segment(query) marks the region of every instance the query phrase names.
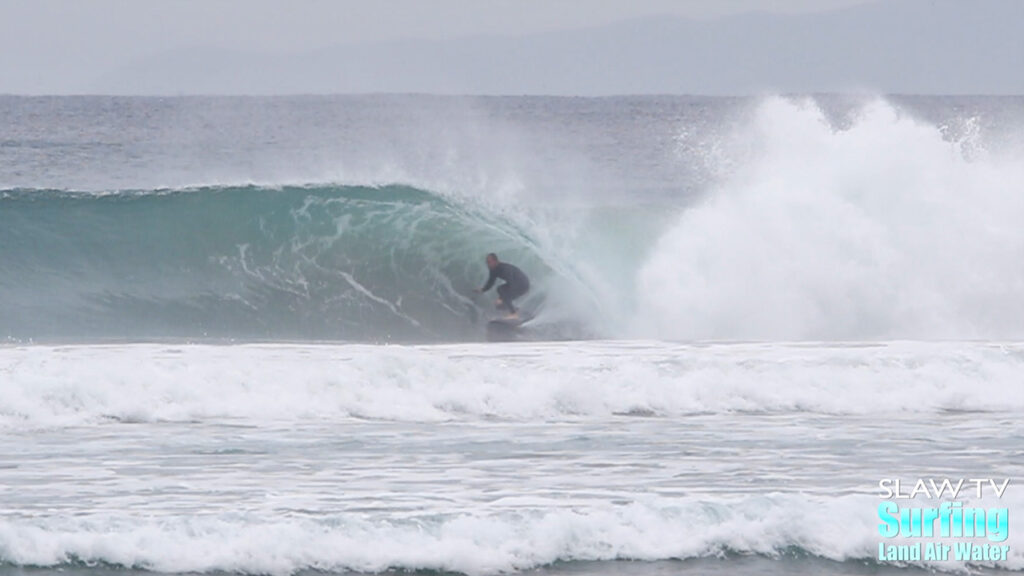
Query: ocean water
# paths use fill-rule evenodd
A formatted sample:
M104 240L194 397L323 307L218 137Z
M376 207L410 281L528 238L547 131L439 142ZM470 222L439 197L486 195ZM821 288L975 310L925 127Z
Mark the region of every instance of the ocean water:
M344 97L218 98L0 97L0 524L0 575L213 574L783 574L1010 573L1024 571L1024 419L1024 99L973 97L602 98L356 96ZM879 481L899 479L907 496L918 478L968 482L955 502L1004 516L1005 526L982 523L974 537L883 537L879 504L938 508L949 496L885 497ZM482 256L491 250L528 271L534 287L521 306L536 316L508 341L490 342L485 322L496 315L491 299L471 292L487 278ZM879 545L1006 545L1006 557L889 560ZM970 479L1010 480L1001 497L988 484L977 494Z

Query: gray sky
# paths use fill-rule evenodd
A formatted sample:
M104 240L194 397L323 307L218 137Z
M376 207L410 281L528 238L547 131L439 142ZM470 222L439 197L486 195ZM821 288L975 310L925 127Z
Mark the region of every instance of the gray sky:
M596 70L575 80L571 73L561 82L529 75L530 62L520 49L500 44L500 37L541 37L540 45L568 53L603 42L593 53L600 54L601 46L640 41L647 32L629 28L598 40L580 35L560 43L560 32L620 25L627 21L646 18L650 27L661 17L695 24L679 32L690 34L722 22L744 23L744 15L765 20L767 12L793 21L845 8L868 8L871 0L369 0L0 0L0 93L220 93L245 92L262 93L370 91L607 93L654 92L680 88L702 93L701 84L675 85L629 72L648 58L635 50L631 59L608 57L602 65L611 76L621 76L621 83L595 80ZM453 80L449 85L417 70L414 75L400 65L406 54L393 46L373 62L375 69L360 76L359 63L344 50L345 46L415 41L403 49L420 58L418 64ZM463 62L452 53L495 50L493 61L507 61L513 52L513 78L476 80L476 76L491 74L486 58ZM770 74L765 81L745 86L723 80L705 92L741 92L761 88L815 88L814 78L792 84L788 76L772 87ZM708 44L708 59L723 53L723 67L731 64L730 48ZM970 13L978 1L940 0L955 9ZM334 48L334 57L321 53L314 67L305 54ZM896 11L909 0L880 0ZM314 76L322 72L334 80L305 78L295 69ZM652 51L650 59L671 59L671 54ZM679 73L707 72L706 68L682 68ZM672 74L674 69L661 67L651 74ZM423 55L437 48L436 62ZM811 42L801 49L811 53L818 48ZM966 39L985 30L965 30ZM905 41L913 48L914 37L911 29ZM849 85L866 82L850 76ZM1012 6L1017 0L1003 0L1001 5ZM868 17L885 19L884 11ZM543 63L543 53L531 56Z

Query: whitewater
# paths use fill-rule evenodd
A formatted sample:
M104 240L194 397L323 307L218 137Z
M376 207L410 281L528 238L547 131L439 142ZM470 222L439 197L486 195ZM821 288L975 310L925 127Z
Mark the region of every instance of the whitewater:
M1024 571L1024 541L1014 519L1024 504L1024 268L1024 118L1019 98L926 97L604 98L355 96L266 98L0 98L0 356L0 574L360 574L399 571L428 574L785 574L1006 573ZM879 536L880 479L1011 478L1004 497L964 497L965 506L1009 508L1007 558L891 561L879 557L879 544L918 544ZM492 299L472 293L487 278L482 256L493 251L527 271L534 287L520 305L537 316L510 342L488 342L485 323L496 314Z

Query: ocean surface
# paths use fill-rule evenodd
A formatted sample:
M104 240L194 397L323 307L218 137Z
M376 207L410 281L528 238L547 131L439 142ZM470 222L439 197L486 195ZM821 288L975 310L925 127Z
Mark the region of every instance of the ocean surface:
M1024 567L1024 331L1024 97L643 97L599 98L382 96L154 98L0 96L0 576L140 576L153 573L252 575L411 573L584 575L1005 574ZM883 536L880 504L937 509L949 496L886 497L880 483L895 478L908 496L918 479L969 481L955 500L967 508L1008 512L1008 531L983 523L974 537ZM488 251L526 270L533 284L520 306L536 318L493 342L494 294L479 296ZM1001 558L886 558L879 546L941 543L1008 546ZM972 479L1010 480L1005 492L976 491Z

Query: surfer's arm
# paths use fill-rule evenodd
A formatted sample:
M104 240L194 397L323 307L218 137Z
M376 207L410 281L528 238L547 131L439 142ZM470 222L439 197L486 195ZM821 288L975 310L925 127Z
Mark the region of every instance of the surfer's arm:
M482 292L487 292L494 284L497 278L496 270L491 270L489 277L486 283L479 291Z

